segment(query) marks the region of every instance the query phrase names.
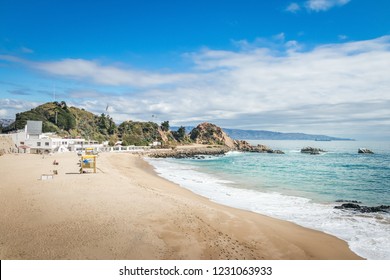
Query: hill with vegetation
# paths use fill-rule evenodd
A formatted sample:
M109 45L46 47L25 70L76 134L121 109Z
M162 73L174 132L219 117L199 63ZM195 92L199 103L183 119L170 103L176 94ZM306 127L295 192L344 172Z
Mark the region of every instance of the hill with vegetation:
M96 115L83 109L69 106L64 101L60 102L48 102L30 110L16 114L15 121L7 126L2 128L2 134L24 128L28 120L42 121L43 125L43 133L52 132L62 137L69 137L74 138L79 137L91 140L95 140L99 142L108 141L110 145L115 145L118 141L122 141L123 146L131 145L142 146L148 145L154 142L160 142L163 147L173 147L183 144L197 143L201 144L226 146L232 149L264 151L267 150L259 147L254 148L244 141L236 141L232 139L298 139L308 139L309 135L303 134L296 134L292 135L274 132L221 129L220 127L210 123L202 123L195 127L185 127L171 128L168 121L164 121L159 125L153 122L142 122L129 120L117 125L109 115L105 114ZM319 135L310 135L310 139L325 140L340 140L342 139Z
M113 120L107 115L103 114L99 116L85 110L74 107L70 107L63 101L61 102L49 102L27 111L16 114L15 121L3 129L3 132L9 132L15 130L24 129L28 119L29 120L42 121L42 129L44 133L51 132L55 133L63 137L75 137L79 136L87 139L91 139L99 141L109 140L110 137L116 133L116 126Z
M178 144L192 142L184 127L180 127L177 131L171 131L167 120L160 125L150 122L126 121L118 125L113 120L110 116L105 114L97 115L82 109L67 105L64 101L61 102L48 102L30 110L16 114L15 121L2 129L4 133L10 132L24 128L28 120L42 121L43 126L42 129L44 133L52 132L62 137L73 137L71 138L81 137L86 139L95 140L99 142L108 141L110 145L114 145L118 141L122 141L122 145L147 145L155 141L160 142L164 145L174 146Z
M194 142L199 144L214 145L223 145L227 146L231 148L235 148L236 144L234 140L227 135L221 128L213 124L205 122L200 124L196 127L192 129L190 135L190 139Z

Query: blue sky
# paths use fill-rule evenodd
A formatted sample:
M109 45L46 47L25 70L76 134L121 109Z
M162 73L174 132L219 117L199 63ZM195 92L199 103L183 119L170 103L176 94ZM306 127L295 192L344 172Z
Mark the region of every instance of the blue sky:
M318 133L362 139L390 139L390 2L386 0L311 0L293 1L227 0L223 1L155 0L67 1L63 0L39 1L0 0L0 118L14 118L15 113L30 109L42 103L57 99L99 114L108 111L115 121L136 120L170 121L172 125L193 125L206 120L228 128L259 129L292 132Z

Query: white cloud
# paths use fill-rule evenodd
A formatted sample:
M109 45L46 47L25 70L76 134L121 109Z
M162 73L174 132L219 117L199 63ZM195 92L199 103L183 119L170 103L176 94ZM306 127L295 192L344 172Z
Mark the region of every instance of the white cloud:
M313 11L319 12L320 11L326 11L336 6L341 6L345 5L351 1L349 0L309 0L305 2L305 6L308 10Z
M274 53L260 48L240 52L208 50L193 54L198 69L208 72L192 88L177 88L172 92L157 91L150 100L161 100L159 104L166 109L158 114L174 116L175 120L184 120L190 118L200 120L216 120L226 126L235 124L239 127L245 124L253 128L266 128L271 129L277 126L291 126L296 131L302 130L311 132L326 131L341 134L353 129L366 129L374 123L389 126L390 108L386 106L378 110L378 104L390 104L390 74L387 70L390 57L390 37L384 37L373 40L338 44L323 45L308 52L287 51L284 56L271 54ZM153 107L147 107L150 111ZM159 94L164 97L158 98Z
M106 66L93 61L81 59L64 59L60 61L29 63L32 67L53 75L67 77L81 80L85 79L95 83L103 85L117 86L126 85L124 86L143 87L158 86L160 85L176 83L185 80L191 80L191 75L185 74L167 74L146 72L137 70L125 69L113 66Z
M303 47L304 46L299 43L299 42L294 40L290 40L285 43L285 46L288 51L288 52L293 51L298 51L302 49Z
M274 39L280 41L282 41L282 43L285 39L285 34L286 33L282 32L278 34L273 36Z
M293 13L295 13L301 10L301 9L300 5L294 2L288 5L290 6L287 6L286 11Z
M322 45L308 51L302 51L297 41L281 42L279 51L261 45L261 39L253 45L245 41L248 47L235 51L204 49L198 52L187 54L185 58L193 60L193 68L184 73L165 74L148 72L134 69L128 70L84 60L66 60L39 64L46 72L70 79L87 80L92 83L90 91L87 84L83 86L83 90L75 89L68 96L75 96L81 92L83 99L72 98L73 104L98 113L104 112L106 105L110 103L110 115L118 122L128 119L139 120L152 120L151 115L158 115L158 121L170 120L172 124L193 124L203 121L211 121L225 127L278 130L285 131L297 131L355 137L372 129L381 127L381 133L390 137L390 73L387 68L390 57L390 35L371 40ZM104 85L104 89L94 90L100 85ZM142 76L147 76L146 80L141 80ZM109 94L111 88L115 94ZM150 82L150 77L156 77ZM133 79L130 83L127 78Z
M338 36L339 40L347 40L348 38L348 36L342 34Z
M1 111L0 116L4 118L8 118L13 119L15 118L15 114L21 112L29 110L41 104L38 102L34 102L16 99L2 98L0 98L0 105Z
M287 12L296 13L302 10L302 7L305 7L307 11L316 11L314 12L326 11L334 7L347 5L351 0L307 0L306 2L300 3L293 2L288 5L286 9Z

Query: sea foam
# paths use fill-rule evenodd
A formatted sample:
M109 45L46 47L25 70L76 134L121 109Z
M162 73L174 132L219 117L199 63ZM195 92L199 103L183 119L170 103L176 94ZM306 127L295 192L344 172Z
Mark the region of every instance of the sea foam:
M388 233L390 229L390 214L359 214L332 208L337 204L325 204L315 203L308 198L286 195L276 192L266 192L239 187L236 182L219 177L215 175L202 172L195 166L172 159L147 159L161 176L213 201L222 204L293 222L300 225L325 232L338 237L346 241L354 252L367 259L390 259L390 242ZM236 156L235 153L228 156Z

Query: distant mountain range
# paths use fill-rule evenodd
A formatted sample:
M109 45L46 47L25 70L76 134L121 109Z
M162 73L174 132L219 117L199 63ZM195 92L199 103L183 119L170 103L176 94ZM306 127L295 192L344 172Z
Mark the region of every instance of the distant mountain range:
M230 137L234 139L253 140L305 140L328 141L354 141L354 139L346 138L341 138L324 135L317 135L301 133L284 133L271 131L261 130L248 130L236 129L222 128ZM191 131L194 127L190 126L186 126L186 131ZM171 127L172 130L176 130L179 127Z
M0 119L0 126L4 127L8 126L15 121L12 119Z

